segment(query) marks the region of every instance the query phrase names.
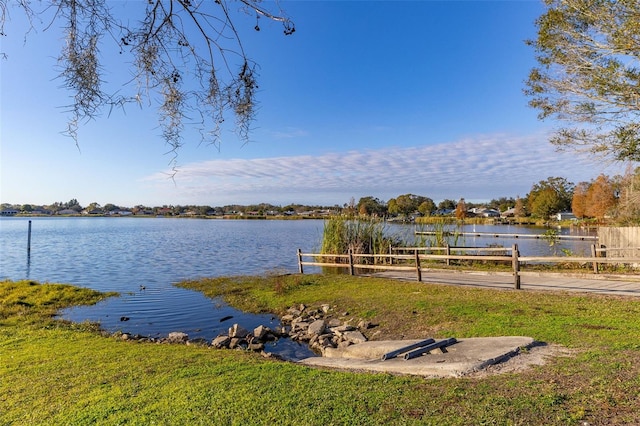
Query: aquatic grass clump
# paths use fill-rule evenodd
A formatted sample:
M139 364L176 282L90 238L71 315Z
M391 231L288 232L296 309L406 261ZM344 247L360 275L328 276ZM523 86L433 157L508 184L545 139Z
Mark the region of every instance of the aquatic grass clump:
M416 223L421 225L428 224L447 224L454 225L458 223L458 219L452 216L424 216L422 217L417 217L415 220Z
M389 254L392 246L402 245L402 239L397 235L393 235L388 228L386 223L380 220L372 219L353 219L335 216L325 221L321 248L320 254L345 254L349 253L358 254ZM373 260L365 258L357 258L358 263L369 263Z
M55 316L58 310L69 306L94 304L108 297L118 295L114 292L104 294L94 290L63 284L41 284L30 280L14 281L5 280L0 282L0 325L5 325L17 321L38 321Z
M419 246L432 247L437 247L454 246L458 245L459 240L462 236L462 230L460 222L453 221L449 218L444 217L442 218L434 218L427 224L422 223L416 231L428 233L429 234L418 234L417 243ZM450 226L455 224L455 230Z

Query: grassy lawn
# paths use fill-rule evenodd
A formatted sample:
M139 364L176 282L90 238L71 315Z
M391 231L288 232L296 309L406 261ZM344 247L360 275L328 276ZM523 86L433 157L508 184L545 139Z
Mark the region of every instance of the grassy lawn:
M68 324L51 318L57 308L82 303L94 303L106 295L69 286L23 282L0 282L0 425L69 424L173 424L250 425L435 424L457 425L482 424L640 424L640 299L591 295L474 289L348 276L292 275L288 276L221 278L182 283L210 296L221 295L232 305L249 311L283 313L290 305L331 305L333 313L344 320L366 319L380 325L368 331L371 338L475 337L480 336L525 335L544 342L564 345L575 353L570 357L559 357L525 371L480 378L437 379L324 370L263 358L258 354L193 346L140 343L102 336L92 324Z

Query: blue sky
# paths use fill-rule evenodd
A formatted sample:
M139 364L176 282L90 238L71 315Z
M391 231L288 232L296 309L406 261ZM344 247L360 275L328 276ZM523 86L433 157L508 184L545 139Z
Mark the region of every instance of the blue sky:
M26 24L19 10L14 10L0 49L8 58L1 61L0 202L45 204L77 198L82 205L114 203L122 206L175 204L221 205L254 203L339 205L371 195L384 201L407 192L427 196L435 200L464 198L476 202L502 197L526 196L534 183L556 175L574 182L590 180L600 173L614 175L621 169L573 154L559 153L547 142L555 123L538 121L522 91L529 71L535 64L533 51L523 41L535 37L534 20L544 11L540 1L289 1L280 3L296 24L296 33L285 38L279 25L261 20L261 32L254 32L255 18L242 16L236 21L248 55L260 65L259 111L250 142L244 145L229 128L224 132L220 148L200 143L198 132L188 128L178 159L179 172L171 179L167 144L162 139L154 106L142 110L133 104L81 126L78 146L63 134L67 116L64 110L70 95L56 78L56 58L64 39L56 27L26 35ZM126 70L115 55L104 49L105 81L118 81ZM126 8L133 2L113 2Z

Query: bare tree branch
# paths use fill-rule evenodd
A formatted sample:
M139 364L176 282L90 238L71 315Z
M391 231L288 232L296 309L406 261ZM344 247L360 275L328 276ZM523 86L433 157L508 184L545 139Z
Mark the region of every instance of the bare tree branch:
M66 133L78 143L78 127L84 122L98 117L105 106L111 112L114 107L121 108L128 103L154 103L154 95L160 95L162 100L157 104L163 137L175 155L183 144L182 139L186 120L194 121L205 142L220 146L220 127L229 113L235 117L235 128L241 139L247 141L256 110L258 81L257 65L251 61L245 51L230 8L234 0L151 0L127 4L127 21L115 13L107 0L47 0L42 2L44 9L37 12L29 0L0 0L0 34L4 35L5 23L9 18L9 7L19 8L30 17L42 14L51 7L55 8L54 21L62 24L66 40L59 57L61 85L73 93ZM100 59L100 51L108 42L115 43L121 53L133 55L133 77L128 84L135 86L131 94L110 93L105 91L102 76L105 66ZM246 13L265 18L282 24L286 35L294 34L295 26L278 6L275 12L263 7L260 0L236 0Z
M567 124L557 131L550 141L560 148L573 148L620 161L640 161L640 2L636 0L546 0L548 11L537 20L538 38L528 43L535 48L539 65L531 71L525 92L531 98L530 105L539 110L539 119L553 118Z

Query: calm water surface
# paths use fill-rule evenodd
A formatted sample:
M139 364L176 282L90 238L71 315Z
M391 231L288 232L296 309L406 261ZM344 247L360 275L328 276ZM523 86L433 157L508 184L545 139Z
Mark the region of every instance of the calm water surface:
M482 236L468 235L463 235L456 237L449 237L450 246L485 247L491 245L510 247L514 244L518 244L518 250L522 256L563 256L562 250L566 249L576 256L589 256L591 252L591 245L595 242L589 238L584 240L576 239L559 240L552 247L546 239L502 237L495 237L491 235ZM513 225L465 225L460 227L450 226L444 228L453 233L506 234L542 235L549 229L544 227ZM563 228L554 228L560 236L592 237L598 234L591 229L567 227ZM421 231L434 231L433 227L421 226L415 229Z
M297 272L296 250L317 251L324 221L312 220L265 221L135 218L1 218L0 223L0 278L36 280L42 282L69 283L102 291L118 291L122 297L109 299L94 306L73 308L63 311L62 316L73 321L98 321L105 330L122 331L154 337L165 336L172 331L184 331L191 337L213 338L236 322L249 329L261 324L274 327L279 321L269 315L248 315L227 306L220 300L212 300L197 292L176 287L172 284L187 279L227 275L260 274L268 272ZM28 220L32 221L31 256L27 257ZM287 348L308 355L308 348ZM230 314L235 318L219 322ZM121 321L122 316L130 319L125 322Z
M274 326L279 323L269 315L248 315L230 308L221 301L208 299L198 292L177 288L172 284L183 280L228 275L261 274L268 272L297 272L296 250L300 248L304 252L318 252L324 224L322 220L211 220L167 218L89 218L0 218L0 279L28 279L44 282L69 283L102 291L117 291L122 295L89 307L77 307L63 311L62 316L73 321L98 321L105 330L122 331L154 337L165 336L172 331L183 331L193 337L213 338L236 322L249 329L261 324ZM496 243L508 247L517 242L522 255L553 255L552 250L545 240L474 237L463 237L454 244L481 247ZM508 226L469 225L457 230L467 232L525 233L543 233L545 229ZM389 227L389 232L403 234L406 240L411 240L414 230L430 230L426 227L394 225ZM589 253L589 241L561 242L560 248L567 248L577 254ZM292 358L309 356L306 347L289 347L284 355ZM31 255L27 258L27 233L29 219L32 223ZM230 315L235 317L227 321L219 321ZM318 272L307 267L304 272ZM130 319L125 322L121 321L122 316ZM571 233L565 229L561 233Z

